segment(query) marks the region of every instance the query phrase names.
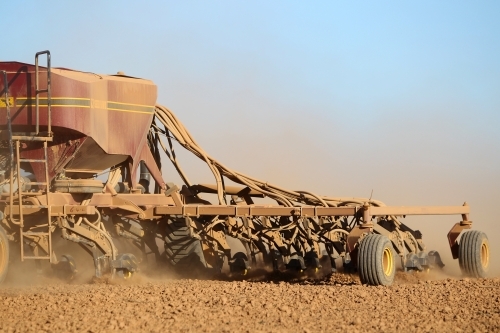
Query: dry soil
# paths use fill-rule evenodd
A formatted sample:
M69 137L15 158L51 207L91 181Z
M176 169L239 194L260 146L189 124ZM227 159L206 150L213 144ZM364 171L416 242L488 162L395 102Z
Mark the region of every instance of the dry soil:
M301 279L277 277L253 278L248 281L232 281L226 277L216 280L200 280L136 277L130 281L120 282L103 279L87 283L39 282L26 286L4 286L0 288L0 332L500 332L500 279L431 279L427 276L401 274L397 278L396 285L388 287L374 287L361 285L356 276L336 274L320 279Z

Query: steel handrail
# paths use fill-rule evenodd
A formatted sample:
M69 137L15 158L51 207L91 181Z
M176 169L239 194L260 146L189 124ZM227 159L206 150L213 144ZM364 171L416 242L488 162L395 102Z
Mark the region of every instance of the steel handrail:
M36 135L39 135L39 93L47 93L47 115L48 135L51 136L51 58L49 49L44 51L36 52L35 59L35 89L36 109L35 107L36 113ZM47 89L39 89L39 74L38 57L46 53L47 59Z

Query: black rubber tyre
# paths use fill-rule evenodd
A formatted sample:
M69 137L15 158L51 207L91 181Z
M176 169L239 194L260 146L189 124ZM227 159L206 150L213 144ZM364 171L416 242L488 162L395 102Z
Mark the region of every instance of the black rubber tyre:
M243 276L247 275L248 271L251 268L248 258L246 254L242 252L237 252L231 259L229 262L230 272L237 275Z
M286 265L285 265L283 257L279 251L275 249L273 249L272 251L271 249L272 263L273 271L276 272L278 272L286 270Z
M188 275L196 275L206 268L206 264L203 253L202 244L198 239L191 237L190 231L185 222L184 218L171 218L166 222L165 247L165 254L169 263L174 266L176 271Z
M286 265L286 269L293 272L303 273L306 269L307 267L306 265L303 257L299 255L292 255L288 263Z
M7 235L4 229L0 226L0 282L1 284L4 280L7 274L9 261L9 241L7 237Z
M139 270L138 267L139 264L137 259L134 254L128 253L124 253L117 256L117 260L123 263L122 267L116 269L116 276L122 279L129 279Z
M61 279L67 281L71 281L75 276L77 272L76 266L76 262L72 256L70 255L62 255L60 261L56 264L52 264L52 268L56 276Z
M488 238L485 233L475 230L462 233L459 245L459 261L460 267L464 275L479 278L484 278L488 275L490 258L489 256L490 250Z
M357 264L360 278L362 283L376 286L379 285L390 285L394 282L396 264L395 264L393 247L391 242L387 237L377 234L368 234L359 244Z

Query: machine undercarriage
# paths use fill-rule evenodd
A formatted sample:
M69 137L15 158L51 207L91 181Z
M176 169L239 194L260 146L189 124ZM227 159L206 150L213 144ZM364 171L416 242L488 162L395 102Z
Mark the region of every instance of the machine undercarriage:
M427 249L418 230L411 229L400 220L407 215L458 215L461 219L449 230L448 239L453 258L457 259L464 274L475 277L486 277L489 265L489 244L485 233L470 230L469 206L427 206L391 207L370 198L324 197L310 192L285 189L232 170L211 157L196 142L184 126L168 108L156 104L156 86L149 81L120 75L105 76L51 68L49 51L36 53L35 66L13 62L0 63L2 95L0 104L0 282L6 277L12 243L19 243L21 260L48 261L60 277L72 278L77 272L75 259L69 254L57 256L53 248L54 235L79 245L92 257L97 278L106 274L127 278L138 271L147 258L153 256L155 264L173 269L180 273L217 274L227 265L231 274L244 276L254 269L316 273L327 267L331 273L340 268L358 272L363 283L373 285L391 285L396 269L426 271L444 266L438 253ZM205 162L214 176L215 184L192 184L176 158L173 140ZM167 154L184 183L181 187L164 181L161 172L161 154ZM117 238L126 239L140 250L138 255L121 252L116 245ZM47 67L38 67L38 57L47 56ZM216 204L206 200L208 196L216 197ZM107 173L107 180L96 177Z

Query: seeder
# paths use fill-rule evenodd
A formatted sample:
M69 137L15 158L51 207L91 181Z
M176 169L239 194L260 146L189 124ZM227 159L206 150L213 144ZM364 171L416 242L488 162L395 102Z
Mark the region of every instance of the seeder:
M220 271L225 261L233 274L244 275L256 266L278 271L314 272L328 264L334 272L340 259L345 268L359 273L362 282L371 285L391 285L396 269L424 271L444 266L437 251L427 251L420 232L403 224L400 218L411 215L456 215L460 218L447 235L453 258L458 259L464 275L485 278L489 265L489 243L485 234L471 229L468 205L391 207L370 198L324 197L307 191L289 190L251 177L230 169L207 154L168 108L156 104L157 87L150 81L123 75L102 75L51 67L50 51L36 53L35 65L13 62L0 62L0 282L6 277L12 244L18 244L21 260L48 261L60 276L74 276L76 262L70 254L56 255L53 247L54 235L82 246L93 258L96 277L107 273L126 278L137 272L148 252L154 254L156 262L182 272ZM205 162L214 176L215 184L192 184L176 159L173 140ZM165 182L161 173L161 157L165 153L185 183L180 186ZM142 257L120 252L115 244L118 238L128 239L142 250ZM38 65L40 56L47 60L46 68ZM208 202L206 193L216 197L217 203ZM238 252L228 244L242 243ZM106 174L108 180L100 180L97 176Z

